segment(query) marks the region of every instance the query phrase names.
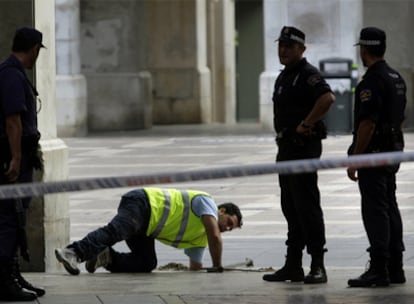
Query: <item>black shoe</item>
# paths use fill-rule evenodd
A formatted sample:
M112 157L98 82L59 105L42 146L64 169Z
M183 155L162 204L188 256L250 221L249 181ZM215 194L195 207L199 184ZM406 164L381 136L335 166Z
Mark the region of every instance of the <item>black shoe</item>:
M311 267L311 269L309 273L304 279L304 283L307 284L314 284L327 283L327 276L325 268L323 266L321 267Z
M46 293L44 288L34 286L23 278L20 273L20 275L17 278L19 283L21 287L29 291L34 292L37 296L38 297L42 297Z
M297 282L303 282L304 280L304 272L302 267L289 267L285 266L283 267L272 274L266 274L263 276L263 280L273 282L282 282L286 281Z
M12 270L14 278L16 278L19 285L26 290L34 292L39 297L43 296L45 294L45 290L43 288L34 286L26 280L25 279L21 274L20 270L20 266L17 257L14 261Z
M348 280L348 283L349 287L366 287L383 286L381 287L389 286L390 282L390 280L387 272L378 272L371 268L370 268L360 276L357 278Z
M389 273L389 279L391 284L404 284L406 281L405 273L403 269L401 268L402 269L394 270L390 270Z
M17 279L13 279L11 278L1 283L0 288L0 301L9 301L13 302L24 301L34 301L37 297L35 293L30 292L26 291L18 284Z

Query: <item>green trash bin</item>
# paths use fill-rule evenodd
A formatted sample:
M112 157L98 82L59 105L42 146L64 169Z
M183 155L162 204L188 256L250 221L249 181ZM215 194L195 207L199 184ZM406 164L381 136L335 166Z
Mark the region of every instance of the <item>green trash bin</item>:
M353 94L354 88L357 82L358 74L357 65L353 63L351 59L343 58L328 58L319 61L320 72L330 86L335 95L336 99L324 119L327 126L328 134L348 134L352 132L353 116Z

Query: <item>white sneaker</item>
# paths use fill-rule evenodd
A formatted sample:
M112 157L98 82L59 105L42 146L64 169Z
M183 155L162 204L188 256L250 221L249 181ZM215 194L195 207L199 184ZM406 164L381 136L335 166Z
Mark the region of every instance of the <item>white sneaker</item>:
M61 248L56 248L55 251L55 255L58 261L63 264L63 265L68 272L73 275L78 275L80 272L78 265L80 261L79 257L78 257L73 249L69 248L65 248L59 249Z

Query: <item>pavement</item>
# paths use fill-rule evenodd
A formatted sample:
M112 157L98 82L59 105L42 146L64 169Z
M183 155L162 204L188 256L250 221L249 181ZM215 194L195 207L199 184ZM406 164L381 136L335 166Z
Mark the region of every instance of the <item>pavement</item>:
M366 249L368 245L360 214L360 199L357 185L348 179L344 168L324 170L319 171L319 183L326 226L327 247L326 264L329 280L327 284L307 285L300 283L274 283L262 281L262 276L266 270L277 269L284 263L286 231L286 223L279 207L279 189L276 175L267 175L167 184L161 187L191 188L209 192L218 203L231 201L239 205L244 216L244 224L242 229L223 234L223 265L230 265L249 258L254 261L254 266L240 271L229 271L221 274L213 273L166 270L157 270L149 274L111 274L103 270L89 275L83 268L80 276L72 276L63 271L56 273L24 273L25 277L34 284L43 285L48 293L36 303L118 304L141 303L187 304L200 303L276 303L302 304L306 303L414 303L414 207L412 203L414 196L414 163L403 163L397 178L397 196L404 223L404 234L406 249L404 258L407 283L383 288L347 288L347 279L361 275L369 258ZM80 138L63 138L69 149L69 178L82 178L145 174L169 171L177 171L274 162L276 150L273 132L255 124L229 126L216 125L200 126L157 126L149 130L95 134ZM77 240L92 230L107 223L114 215L121 195L130 188L116 188L70 193L71 240ZM351 139L350 135L331 135L324 142L323 158L344 157ZM172 262L187 264L187 258L181 251L157 243L158 265L163 266ZM414 151L414 134L406 134L406 150ZM305 273L309 270L309 256L305 254L304 261ZM121 251L128 251L123 242L114 246ZM212 264L207 252L204 258L205 267Z

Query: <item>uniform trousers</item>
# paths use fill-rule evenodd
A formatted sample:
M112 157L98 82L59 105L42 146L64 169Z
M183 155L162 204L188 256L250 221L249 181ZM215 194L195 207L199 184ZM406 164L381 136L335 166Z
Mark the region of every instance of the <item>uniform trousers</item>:
M16 209L16 199L6 199L0 201L0 263L5 263L10 262L17 256L19 245L18 231L19 227ZM33 178L33 169L31 164L23 152L21 163L20 174L17 183L23 183L32 182ZM21 215L24 222L26 217L26 212L30 205L31 197L21 199L23 207L23 211ZM1 168L0 179L0 185L4 185L9 184L4 175L5 169ZM5 162L7 166L9 162Z
M366 168L358 170L358 183L361 195L361 209L363 222L369 241L370 247L368 250L372 256L389 258L404 251L403 234L403 228L402 221L396 198L396 176L399 166L390 166L386 167Z
M324 252L324 246L326 242L324 221L320 201L320 195L317 183L318 179L316 171L311 173L289 174L279 174L279 183L281 191L281 207L288 224L288 231L286 245L291 249L301 251L306 247L308 253L317 255ZM322 151L322 145L320 140L305 141L300 145L282 142L278 144L277 162L282 161L301 159L319 158Z
M107 225L89 233L82 240L72 243L68 247L73 248L81 260L84 261L93 258L105 249L112 246L116 243L125 240L131 252L125 253L116 252L111 248L112 262L105 268L112 272L150 272L157 266L157 259L155 249L155 242L154 238L146 236L146 232L149 222L151 209L147 196L144 190L132 190L122 197L119 205L117 214Z

